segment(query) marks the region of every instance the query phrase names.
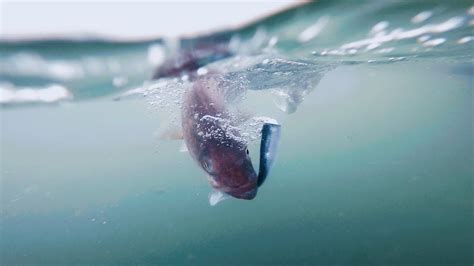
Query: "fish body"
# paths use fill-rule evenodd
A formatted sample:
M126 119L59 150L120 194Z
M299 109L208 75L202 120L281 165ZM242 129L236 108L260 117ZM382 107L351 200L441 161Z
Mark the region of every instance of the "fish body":
M197 69L206 65L211 62L217 61L234 55L227 44L215 44L196 47L192 49L184 50L176 56L172 56L160 67L155 72L153 79L186 75L192 80L192 87L185 92L182 109L182 136L187 147L181 150L187 150L202 169L207 173L209 182L215 191L210 196L210 204L214 205L229 196L236 198L250 200L256 197L258 189L263 183L267 176L275 158L277 144L280 134L280 127L274 119L269 123L265 123L262 129L262 135L260 155L260 168L258 174L254 169L245 140L241 136L238 128L232 121L236 121L225 106L248 88L244 86L231 85L225 75L215 70L201 74L197 73Z
M193 158L209 176L210 183L216 190L236 198L250 200L256 196L258 188L258 178L251 161L245 142L241 137L237 128L233 126L227 110L225 107L225 94L219 86L219 81L214 75L208 75L195 81L193 87L185 93L182 112L182 121L183 137L188 150Z

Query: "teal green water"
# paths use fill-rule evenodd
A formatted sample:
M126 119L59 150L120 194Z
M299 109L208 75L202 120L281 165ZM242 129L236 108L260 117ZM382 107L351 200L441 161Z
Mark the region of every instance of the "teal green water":
M283 129L277 163L257 196L253 201L227 200L214 207L209 206L207 197L211 190L204 173L186 153L179 152L181 143L156 137L181 103L160 105L175 98L162 95L113 101L116 96L139 85L150 76L153 66L145 65L137 71L132 62L147 62L148 45L157 42L121 44L115 50L82 44L62 43L67 52L78 44L84 51L66 55L51 50L40 43L21 44L2 43L4 63L0 78L12 90L58 83L68 88L75 98L58 103L10 102L1 105L1 190L0 265L46 264L250 265L473 265L473 241L473 115L472 42L457 44L459 38L472 35L470 2L457 2L448 6L442 2L416 4L366 2L361 10L386 10L359 19L359 24L352 24L358 15L349 4L327 4L317 13L318 5L296 9L298 16L288 20L288 13L277 15L269 20L275 27L266 29L268 37L278 35L277 52L267 56L307 60L329 66L320 72L320 81L293 73L297 78L311 81L314 86L294 113L287 114L276 107L271 93L266 89L248 92L241 106L253 114L277 118ZM387 42L376 49L394 47L394 51L387 55L359 48L356 55L320 55L325 50L332 51L344 44L363 39L372 26L382 20L390 20L392 30L407 20L403 28L408 29L410 18L424 10L435 10L428 23L441 23L455 16L464 17L463 24L448 32L430 33L431 39L446 38L445 43L432 47L424 46L415 39ZM26 73L21 66L13 67L11 57L26 52L40 54L49 66L56 60L74 65L84 57L118 61L120 68L96 67L96 73L82 60L83 76L57 71ZM324 30L313 40L297 44L298 32L308 26L309 14L314 14L314 22L322 13L331 15L327 27L340 37L319 45L318 40L331 32ZM112 78L128 74L127 85L112 86ZM291 89L302 85L287 77L277 77ZM253 141L249 147L255 162L258 145ZM347 35L347 31L335 31L338 27L354 29L354 35ZM257 78L251 81L250 86L267 83ZM333 10L343 10L347 9L336 17Z

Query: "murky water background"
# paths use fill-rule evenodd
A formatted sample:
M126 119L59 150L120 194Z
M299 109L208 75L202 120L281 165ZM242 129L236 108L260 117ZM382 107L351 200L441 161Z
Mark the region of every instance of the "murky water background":
M176 50L176 41L159 39L145 42L115 43L100 41L65 41L1 42L0 80L1 96L1 264L200 264L251 265L274 264L288 265L303 264L450 264L468 265L472 264L473 90L473 8L470 2L412 2L317 3L279 14L241 29L183 41L181 47L191 47L201 42L232 42L235 56L208 64L198 72L220 70L229 84L250 88L238 105L244 113L274 117L282 124L283 132L277 163L254 201L227 200L214 207L209 206L207 197L210 187L204 174L186 153L179 152L181 142L161 139L160 135L170 124L179 123L180 97L191 81L184 77L154 81L147 81L166 55ZM305 99L291 113L285 106L285 95L301 89ZM251 141L249 147L255 161L259 141Z

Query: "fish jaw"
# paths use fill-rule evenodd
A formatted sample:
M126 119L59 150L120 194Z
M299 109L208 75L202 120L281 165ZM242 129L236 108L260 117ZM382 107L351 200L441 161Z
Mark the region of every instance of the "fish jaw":
M233 187L221 186L213 180L212 181L210 180L211 185L217 190L221 191L222 192L235 198L247 200L251 200L255 198L257 194L258 190L258 188L256 182L250 181L243 185L238 187Z
M258 190L256 187L249 190L245 191L234 192L231 194L230 195L236 198L247 200L251 200L255 198L257 194L257 190Z

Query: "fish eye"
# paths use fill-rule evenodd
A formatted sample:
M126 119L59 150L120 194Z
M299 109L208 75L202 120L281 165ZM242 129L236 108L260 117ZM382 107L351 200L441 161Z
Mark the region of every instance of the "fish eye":
M247 148L246 150L246 154L248 155L249 154L249 150Z
M209 158L205 158L202 162L201 164L205 171L209 173L210 174L212 174L214 171L213 165L211 160Z

